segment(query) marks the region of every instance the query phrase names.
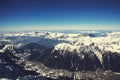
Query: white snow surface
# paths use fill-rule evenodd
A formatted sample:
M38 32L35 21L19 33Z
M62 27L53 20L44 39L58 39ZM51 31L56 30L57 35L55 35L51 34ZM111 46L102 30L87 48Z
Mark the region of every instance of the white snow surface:
M1 50L0 48L0 53L4 53L6 49L13 49L13 45L9 44L7 45L5 45L5 48L4 46Z
M97 46L102 50L107 51L116 52L120 53L120 32L115 32L107 33L107 36L103 37L91 37L87 35L77 34L68 34L56 32L49 32L45 31L47 32L41 31L37 32L31 31L33 32L12 32L3 34L3 35L5 38L10 37L16 37L15 39L4 39L9 41L11 40L12 43L18 47L22 45L29 44L27 43L35 42L46 46L47 45L53 47L55 46L56 51L57 49L66 50L72 51L76 49L77 51L80 47L89 45L93 43L94 43L96 47ZM95 33L95 31L93 32L92 30L92 33ZM43 41L45 40L47 39L47 41ZM4 40L3 38L2 40ZM90 34L90 31L89 32ZM24 41L25 40L27 41Z
M57 45L56 45L54 49L57 50L61 50L73 52L75 49L79 54L80 50L79 52L80 46L77 46L66 43L61 43ZM61 53L62 53L62 52L61 51Z

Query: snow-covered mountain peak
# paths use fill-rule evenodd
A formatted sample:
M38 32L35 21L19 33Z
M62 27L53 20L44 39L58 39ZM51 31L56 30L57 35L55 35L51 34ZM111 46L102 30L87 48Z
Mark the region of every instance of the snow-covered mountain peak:
M66 50L65 49L70 51L71 49L71 51L75 49L78 49L78 45L79 47L84 46L86 46L84 45L88 46L92 43L95 43L97 47L98 46L101 49L107 51L116 52L120 53L120 32L111 32L111 33L109 32L103 33L106 34L106 36L100 36L102 33L95 32L95 35L94 32L84 33L86 34L82 33L67 33L53 32L45 31L47 32L41 31L36 32L32 31L33 32L14 32L4 33L1 38L1 40L7 40L11 42L12 44L17 46L18 47L22 45L20 44L24 44L25 45L30 43L33 42L43 45L46 45L48 47L54 47L55 45L56 49L62 49ZM88 34L93 33L90 35ZM98 38L97 36L98 34ZM96 37L93 37L94 36Z
M79 46L75 46L68 43L61 43L57 44L54 48L54 50L58 50L61 51L59 50L63 51L67 51L74 52L74 50L75 50L79 51L80 47Z
M5 51L6 49L13 50L13 45L9 44L7 45L5 45L1 50L0 48L0 53L6 52Z

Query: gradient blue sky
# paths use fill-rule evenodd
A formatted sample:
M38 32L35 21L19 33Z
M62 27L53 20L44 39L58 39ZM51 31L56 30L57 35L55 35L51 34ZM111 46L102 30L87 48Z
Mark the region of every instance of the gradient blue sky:
M41 30L82 30L120 30L120 0L0 0L0 30Z

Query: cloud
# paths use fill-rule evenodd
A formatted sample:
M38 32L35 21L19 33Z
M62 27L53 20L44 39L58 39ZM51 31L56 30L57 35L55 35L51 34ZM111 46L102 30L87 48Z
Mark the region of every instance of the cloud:
M20 31L33 30L120 30L120 26L114 25L91 25L85 24L87 25L78 25L72 26L74 25L69 26L71 25L67 26L68 25L64 26L57 25L51 26L42 26L38 25L28 26L30 25L26 26L17 26L11 27L13 26L9 27L0 27L0 30L3 31Z

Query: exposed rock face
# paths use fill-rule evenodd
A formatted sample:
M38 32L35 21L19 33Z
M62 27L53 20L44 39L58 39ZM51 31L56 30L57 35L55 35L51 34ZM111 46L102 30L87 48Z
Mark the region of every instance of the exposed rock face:
M27 76L26 76L18 78L18 80L48 80L46 77L45 79L45 77L37 76L29 75ZM49 80L51 80L53 79L49 79Z
M103 60L104 64L103 62L104 68L105 69L111 70L116 72L120 72L120 54L116 53L108 52L105 53L107 54L103 54Z
M65 69L73 71L84 70L96 70L97 66L99 68L101 66L100 62L96 56L97 55L92 55L86 54L81 56L83 57L81 57L74 53L72 53L68 51L65 51L67 52L63 55L60 55L59 51L55 51L51 53L52 52L48 53L48 51L46 51L46 53L41 57L44 57L44 59L40 59L40 61L44 63L46 66L54 68ZM39 59L38 60L39 62Z
M84 53L84 51L80 57L78 54L79 53L68 52L70 51L63 52L66 54L62 55L61 56L60 51L57 51L57 50L53 52L52 53L53 49L49 49L45 51L45 53L35 60L36 61L44 63L46 66L57 69L64 69L72 71L87 70L87 71L92 70L96 70L97 68L101 68L105 70L110 70L118 72L120 72L119 69L120 71L120 61L119 63L120 58L120 54L111 52L106 52L102 54L102 61L103 61L101 65L101 63L97 56L92 52Z

